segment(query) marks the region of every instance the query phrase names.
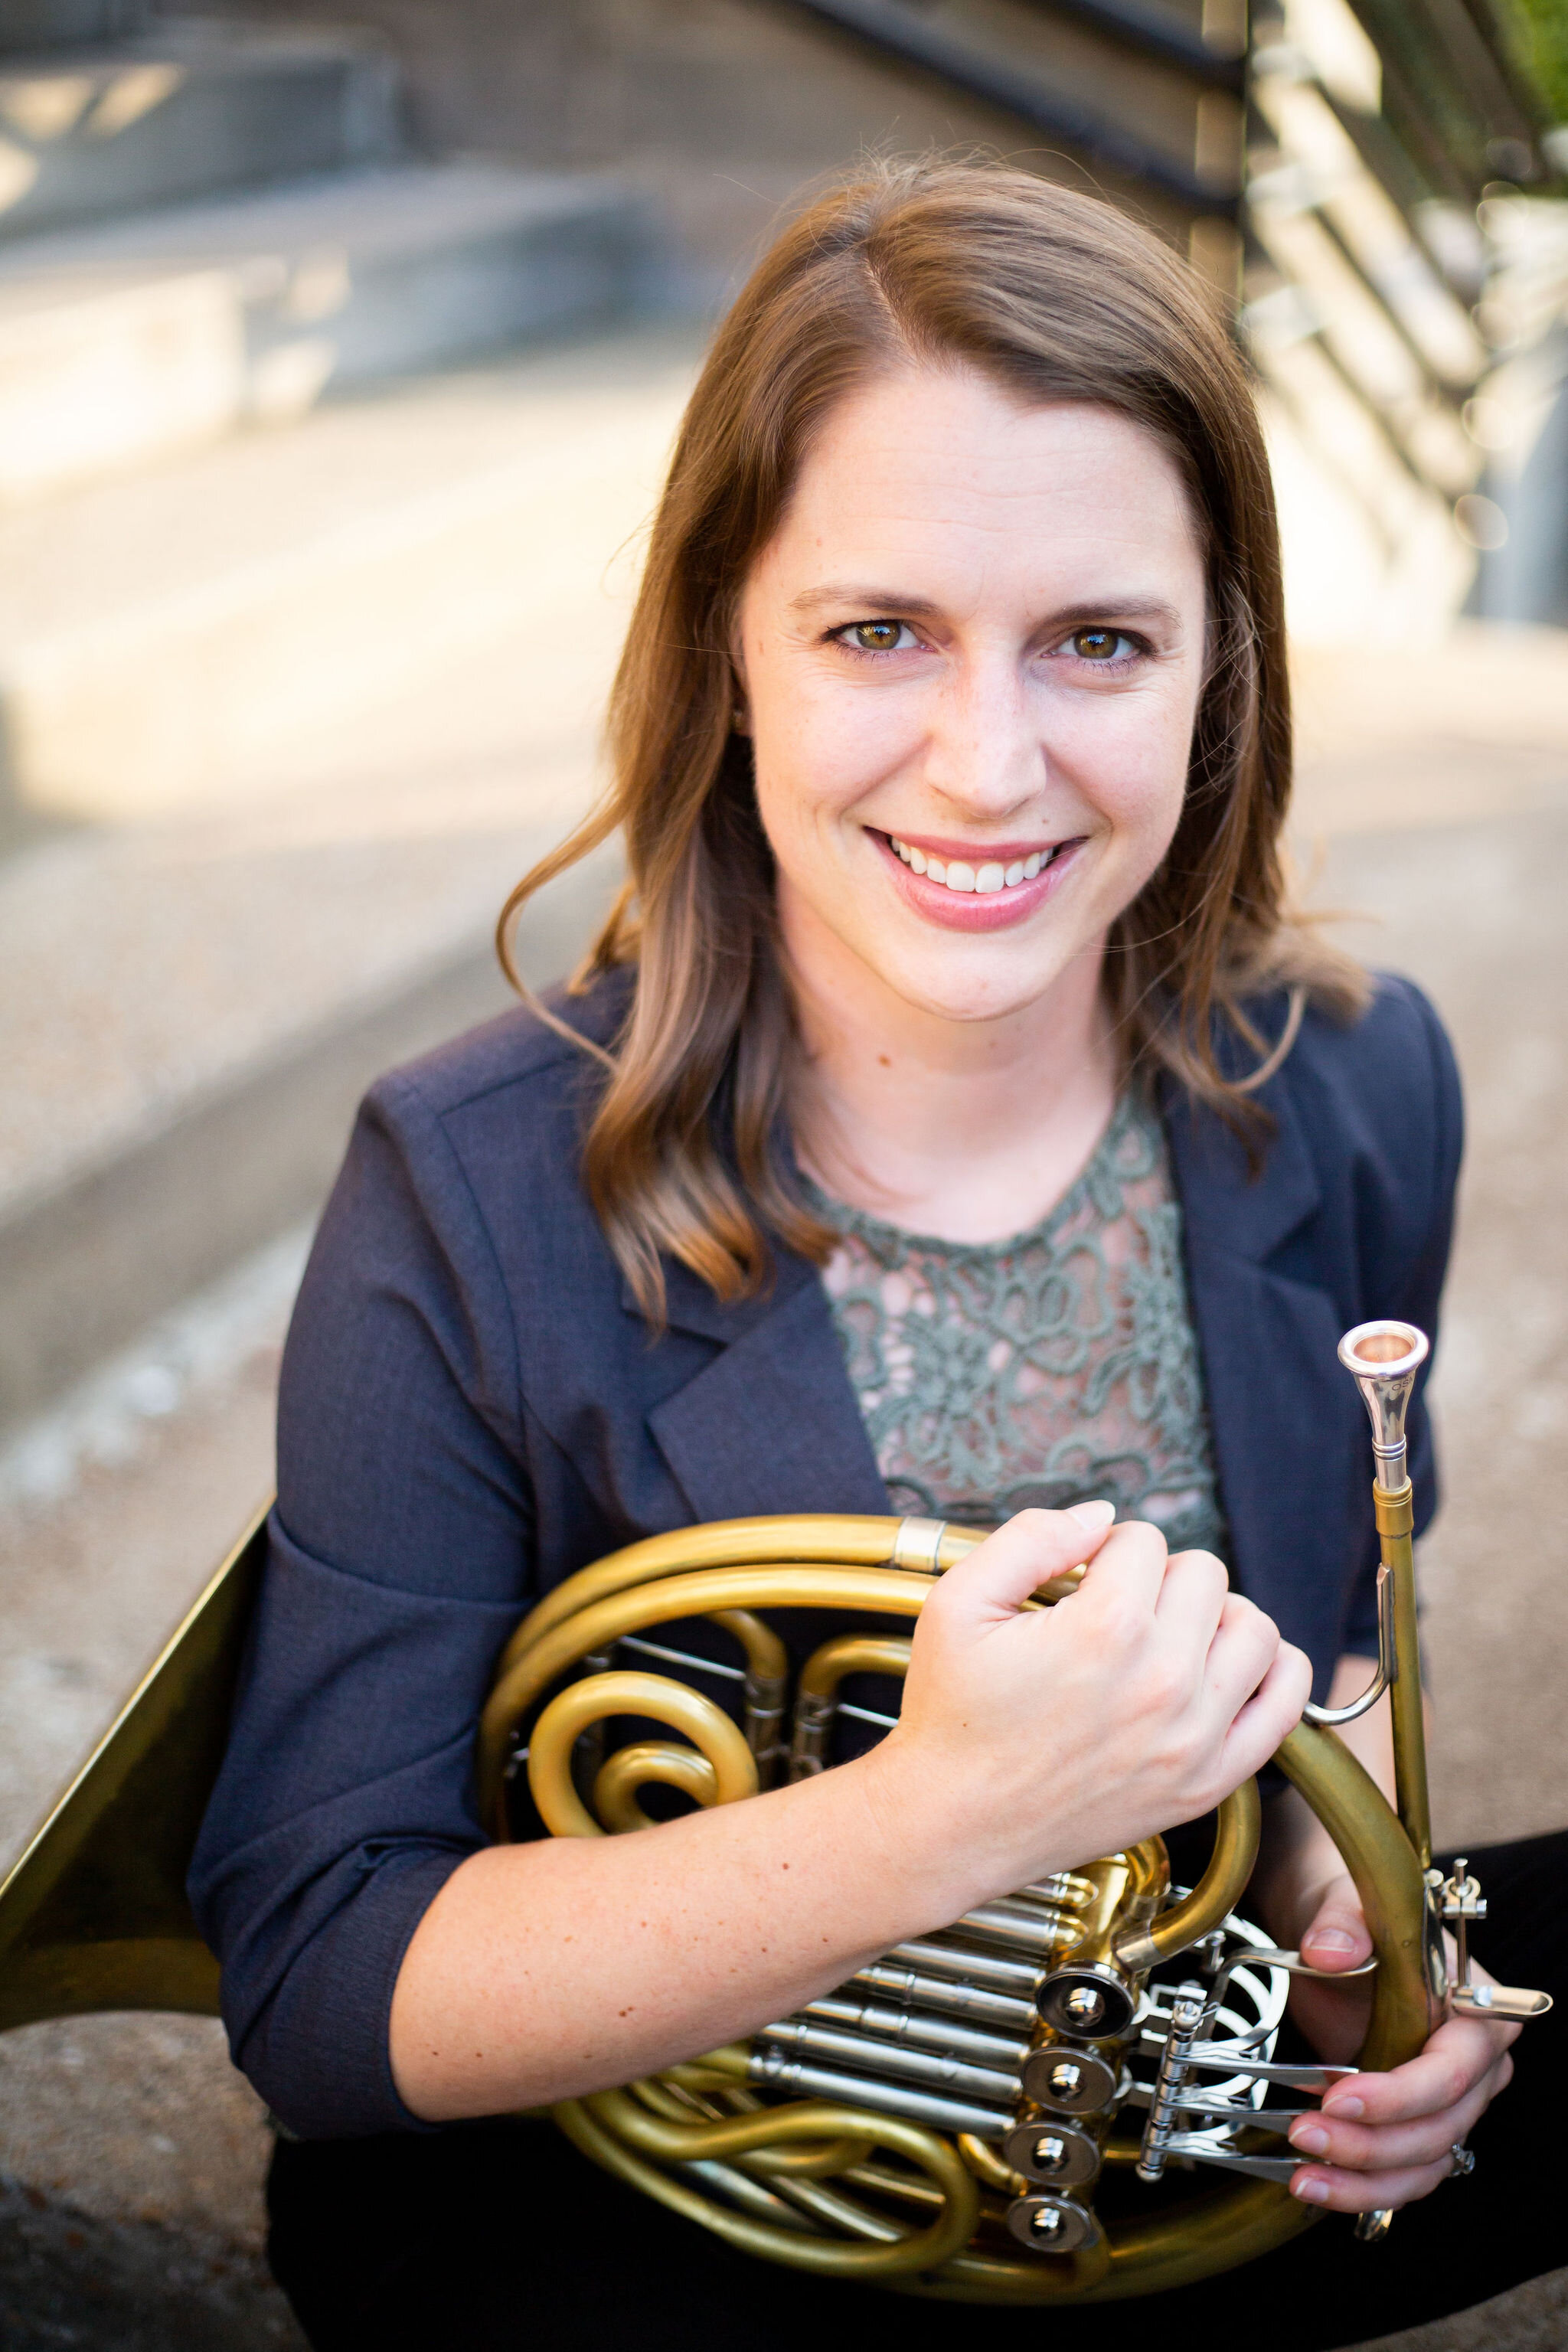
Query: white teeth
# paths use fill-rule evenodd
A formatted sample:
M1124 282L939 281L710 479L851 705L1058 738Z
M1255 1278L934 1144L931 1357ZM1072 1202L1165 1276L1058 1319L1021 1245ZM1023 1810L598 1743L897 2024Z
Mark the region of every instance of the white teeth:
M989 860L975 866L961 860L947 862L929 855L891 835L888 839L896 855L912 870L960 894L993 894L1036 877L1044 866L1051 863L1055 849L1033 853L1026 859L1004 864Z

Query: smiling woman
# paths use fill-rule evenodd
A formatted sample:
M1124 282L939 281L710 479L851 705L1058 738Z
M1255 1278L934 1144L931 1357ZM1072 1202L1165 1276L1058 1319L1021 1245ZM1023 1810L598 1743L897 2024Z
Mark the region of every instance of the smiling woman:
M1143 2344L1152 2320L1106 2268L1172 2189L1117 2132L1142 2027L1153 1954L1203 1934L1205 1894L1160 1908L1184 1826L1224 1802L1215 1853L1246 1872L1252 1777L1296 1730L1310 1687L1340 1705L1369 1684L1380 1625L1359 1409L1333 1358L1341 1331L1375 1318L1435 1328L1460 1142L1457 1076L1438 1022L1416 991L1339 959L1286 906L1279 853L1290 752L1278 551L1266 457L1243 364L1206 291L1162 245L1105 205L999 168L885 167L823 199L782 234L718 332L676 448L610 712L615 782L601 812L512 893L501 940L541 884L619 831L629 879L576 979L374 1088L312 1252L283 1365L278 1505L241 1699L191 1880L238 2060L289 2131L272 2169L273 2261L317 2347L515 2347L522 2312L541 2344L793 2352L896 2328L910 2347ZM1323 2087L1212 2228L1152 2322L1314 2352L1469 2303L1565 2256L1561 2211L1513 2225L1523 2166L1487 2114L1512 2069L1503 2009L1423 2019L1410 1934L1408 2030L1360 2074L1374 1936L1339 1846L1290 1790L1271 1796L1239 1940L1300 1948L1310 2052L1277 2070ZM786 1547L826 1512L871 1563L847 1583L674 1580L688 1615L654 1643L661 1544ZM1563 1938L1521 1932L1552 1850L1491 1860L1498 1964L1550 1984ZM1542 2165L1568 2082L1551 2020L1530 2049ZM1342 2224L1287 2244L1311 2208L1401 2218L1393 2251L1369 2257ZM610 1701L698 1740L595 1750ZM1417 1384L1409 1417L1415 1529L1435 1508L1430 1433ZM1386 1787L1393 1762L1384 1700L1343 1740ZM1131 1939L1085 1926L1110 1885L1138 1911ZM1480 2167L1458 2231L1431 2193L1473 2160ZM924 2294L1056 2302L968 2319ZM910 2290L895 2318L855 2278ZM919 1608L908 1652L881 1616Z
M1204 529L1165 445L1124 416L1080 403L1030 404L967 365L900 366L844 399L821 430L773 538L749 574L737 613L735 660L752 749L757 808L774 863L777 940L808 1054L790 1089L796 1152L844 1195L966 1239L993 1240L1028 1225L1056 1200L1108 1121L1125 1053L1103 998L1103 953L1111 929L1160 870L1181 819L1208 651ZM946 1182L880 1181L851 1139L866 1116L850 1034L877 1035L893 1087L945 1030L971 1097L979 1024L994 1066L1040 1078L1037 1116L1016 1133L1011 1181L997 1162L977 1192L971 1150L953 1155Z
M1365 1004L1365 978L1285 908L1278 845L1290 783L1290 731L1277 539L1268 465L1243 364L1206 289L1161 245L1109 207L1018 173L942 166L893 169L806 212L766 257L718 334L681 430L611 709L616 783L600 812L513 892L500 938L536 887L619 829L631 879L581 982L633 961L642 974L585 1151L590 1192L637 1297L657 1315L667 1251L728 1297L763 1280L769 1252L757 1219L819 1259L830 1240L777 1160L777 1118L788 1092L796 1150L861 1196L919 1216L935 1198L849 1177L835 1075L845 999L891 1029L872 1066L896 1091L946 1024L984 1024L959 1052L1031 1069L1043 1127L1015 1148L1037 1171L1032 1187L981 1180L996 1234L1041 1213L1080 1163L1127 1066L1163 1067L1255 1136L1267 1127L1249 1098L1289 1041L1307 999L1343 1017ZM709 1110L729 1095L737 1182L713 1147ZM1265 1039L1246 1006L1283 987L1282 1023ZM922 1067L931 1130L951 1120L939 1078Z

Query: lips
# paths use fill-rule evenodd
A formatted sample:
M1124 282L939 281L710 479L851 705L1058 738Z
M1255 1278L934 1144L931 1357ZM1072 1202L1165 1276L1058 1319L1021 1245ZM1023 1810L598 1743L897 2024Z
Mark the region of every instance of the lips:
M1018 887L1021 883L1033 880L1068 844L1058 843L1010 858L987 857L978 850L968 859L954 857L946 860L890 835L886 836L894 854L912 871L957 894L990 895Z
M919 844L883 832L868 829L886 860L890 877L908 906L923 919L946 929L968 932L1000 929L1027 919L1071 873L1084 836L1052 843L969 845L955 842Z

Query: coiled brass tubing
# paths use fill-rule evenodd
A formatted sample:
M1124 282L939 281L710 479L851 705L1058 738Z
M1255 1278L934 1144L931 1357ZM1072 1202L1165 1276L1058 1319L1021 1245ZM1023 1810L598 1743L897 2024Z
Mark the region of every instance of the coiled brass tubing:
M737 1801L763 1786L776 1757L785 1670L784 1643L756 1612L803 1609L914 1620L942 1574L984 1538L932 1522L809 1516L719 1523L644 1541L584 1570L543 1599L513 1635L483 1717L478 1763L485 1818L506 1838L503 1768L520 1727L545 1701L529 1737L528 1780L542 1818L553 1834L587 1836L647 1823L636 1790L647 1780L679 1787L702 1805ZM1277 2182L1232 2181L1172 2216L1116 2222L1099 2242L1068 2257L1022 2258L970 2243L982 2218L1021 2185L993 2146L829 2097L764 2105L746 2085L752 2048L739 2043L626 2088L563 2103L552 2111L563 2132L599 2165L742 2249L795 2267L966 2302L1092 2304L1200 2280L1283 2241L1315 2218ZM984 1933L989 1944L954 1948L979 2002L1006 2003L1005 1984L1030 1969L993 1956L1014 1938L1019 1951L1072 1951L1075 1964L1119 1969L1131 1980L1208 1932L1236 1906L1253 1867L1260 1815L1255 1783L1224 1801L1210 1865L1192 1895L1160 1911L1165 1868L1160 1840L978 1908L969 1924L913 1941L867 1971L868 1991L892 1989L899 1969L945 1969L952 1935ZM1415 2053L1427 2032L1421 1874L1395 1816L1333 1733L1304 1724L1278 1757L1332 1832L1362 1894L1380 1958L1363 2063L1388 2066ZM661 1675L610 1669L557 1686L580 1665L654 1625L700 1616L720 1624L745 1651L749 1738L713 1701ZM801 1675L801 1718L816 1725L798 1745L791 1771L821 1769L839 1684L850 1672L902 1673L908 1639L858 1633L823 1643ZM690 1745L642 1740L599 1768L589 1810L573 1780L572 1756L582 1733L615 1715L665 1722ZM1076 1589L1073 1576L1042 1588L1034 1605L1048 1605Z

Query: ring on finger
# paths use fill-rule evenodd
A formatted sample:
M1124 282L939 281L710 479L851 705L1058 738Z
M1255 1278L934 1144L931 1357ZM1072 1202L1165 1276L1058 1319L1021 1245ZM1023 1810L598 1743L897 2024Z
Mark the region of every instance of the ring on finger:
M1467 2178L1473 2173L1477 2161L1475 2154L1462 2141L1453 2143L1449 2150L1450 2161L1450 2178Z

